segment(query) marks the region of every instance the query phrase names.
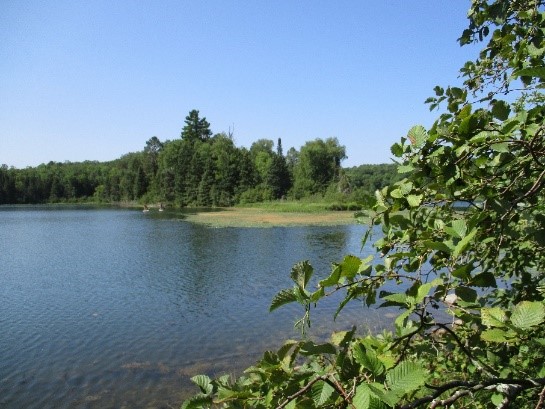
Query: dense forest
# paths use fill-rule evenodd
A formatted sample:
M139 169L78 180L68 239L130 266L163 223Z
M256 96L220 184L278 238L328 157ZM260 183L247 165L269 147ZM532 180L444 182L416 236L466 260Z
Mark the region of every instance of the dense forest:
M280 199L297 199L310 198L341 203L362 202L368 194L399 179L394 165L366 165L345 169L340 164L346 157L345 149L336 138L318 139L307 142L298 150L291 148L284 154L281 140L260 139L253 143L249 149L235 146L232 134L219 133L214 136L205 117L201 118L198 110L192 110L186 118L180 138L162 142L155 136L147 141L142 151L127 154L116 160L108 162L89 161L74 163L70 162L58 163L53 162L23 169L0 167L0 204L24 204L70 202L86 202L109 203L118 202L167 203L177 206L226 206Z

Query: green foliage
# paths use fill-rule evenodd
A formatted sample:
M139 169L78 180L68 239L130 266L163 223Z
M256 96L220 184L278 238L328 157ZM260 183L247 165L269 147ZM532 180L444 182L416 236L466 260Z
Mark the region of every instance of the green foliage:
M398 172L403 176L376 191L370 228L363 241L371 240L374 225L382 229L375 242L376 254L364 259L351 255L334 264L329 275L315 284L312 266L307 262L298 263L291 272L293 287L282 291L272 300L271 311L291 302L301 305L305 314L298 323L303 329L310 324L313 306L335 292L343 296L336 313L355 300L377 308L398 308L390 331L358 337L355 330L334 333L328 343L316 343L308 339L287 341L277 352L266 352L263 359L237 379L220 378L211 382L201 406L248 407L293 407L416 408L420 407L507 408L544 408L545 402L545 180L544 97L541 92L545 79L545 5L543 1L472 0L469 14L469 26L460 39L461 45L479 41L485 44L477 60L466 63L462 69L463 87L435 87L435 96L427 100L433 110L446 103L446 109L429 130L417 125L390 150L399 162ZM295 156L295 172L303 172L307 156L316 146Z

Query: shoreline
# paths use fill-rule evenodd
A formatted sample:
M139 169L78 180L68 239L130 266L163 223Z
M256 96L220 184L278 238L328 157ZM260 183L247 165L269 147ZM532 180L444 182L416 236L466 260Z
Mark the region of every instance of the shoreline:
M331 211L309 212L286 212L247 207L243 208L234 207L216 210L198 211L188 214L184 220L190 222L216 228L227 227L256 227L260 228L273 227L319 226L331 226L356 224L357 222L354 211Z

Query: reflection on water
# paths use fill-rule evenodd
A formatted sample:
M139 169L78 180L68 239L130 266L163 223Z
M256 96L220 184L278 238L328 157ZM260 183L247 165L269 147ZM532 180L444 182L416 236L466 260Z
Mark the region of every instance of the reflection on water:
M330 262L339 260L347 253L360 254L362 226L276 228L262 229L238 228L215 229L187 223L167 212L153 214L130 210L108 209L1 207L0 212L0 361L0 408L84 407L88 408L177 406L188 392L189 378L198 373L238 372L256 360L265 349L277 348L282 339L297 337L292 325L301 312L293 305L268 314L269 302L278 290L290 286L289 272L295 262L309 258L319 279L330 273ZM334 328L330 320L336 304L334 299L325 302L315 315L314 336L326 336ZM339 329L355 323L374 326L374 312L355 306L334 325Z

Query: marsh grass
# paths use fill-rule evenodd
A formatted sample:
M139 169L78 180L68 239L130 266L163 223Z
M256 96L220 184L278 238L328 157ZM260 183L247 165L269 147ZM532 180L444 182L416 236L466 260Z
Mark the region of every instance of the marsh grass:
M242 207L219 209L216 211L196 212L187 216L186 221L207 225L211 227L261 227L290 226L326 226L356 224L356 219L353 211L327 211L317 206L304 206L298 207L291 203L286 205L282 203L269 203L256 207Z

